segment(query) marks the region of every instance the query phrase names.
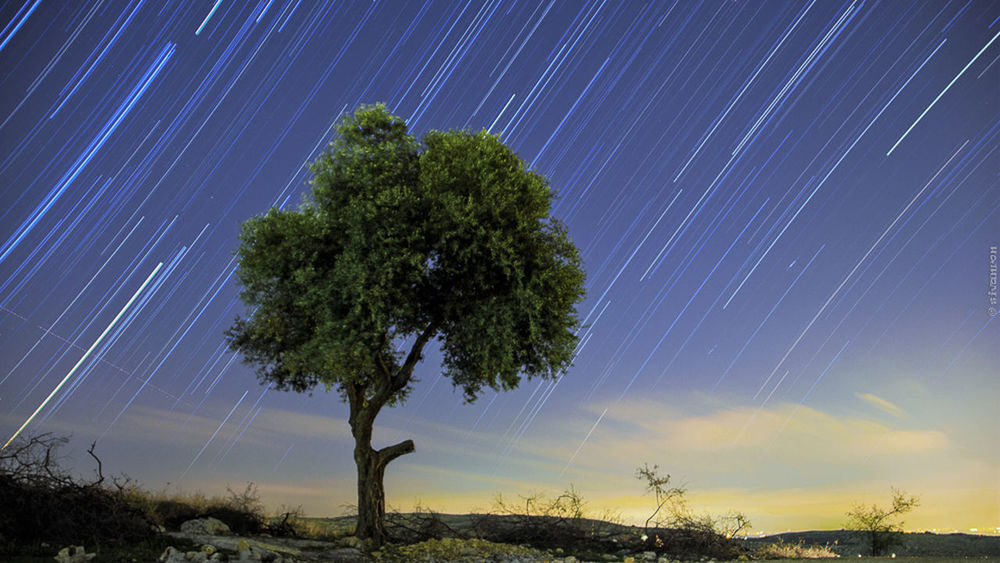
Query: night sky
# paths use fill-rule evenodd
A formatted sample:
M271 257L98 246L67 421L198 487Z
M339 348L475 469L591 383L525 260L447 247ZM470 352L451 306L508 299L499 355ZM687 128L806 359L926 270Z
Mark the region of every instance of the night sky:
M457 512L488 509L495 494L555 493L573 484L595 512L612 507L632 523L650 514L653 502L633 475L637 465L654 463L687 488L696 511L744 510L758 531L842 527L852 502L888 502L890 484L922 497L922 505L907 520L908 528L1000 528L1000 322L996 322L996 248L1000 238L1000 1L773 2L324 2L311 0L4 2L0 10L0 425L4 441L18 433L73 434L64 461L84 476L94 471L85 449L94 439L106 473L126 473L151 490L221 493L253 480L268 507L301 505L309 516L336 515L357 497L346 410L336 393L292 394L266 389L225 343L223 332L245 309L238 299L234 257L240 222L274 206L295 207L308 187L306 165L333 139L333 124L360 104L383 102L419 135L431 129L484 129L497 134L559 193L552 213L566 224L585 261L588 294L578 311L585 323L573 368L558 382L524 381L516 392L486 393L470 406L438 373L439 353L427 353L407 405L383 411L376 423L376 448L413 437L417 450L393 463L385 476L389 506Z

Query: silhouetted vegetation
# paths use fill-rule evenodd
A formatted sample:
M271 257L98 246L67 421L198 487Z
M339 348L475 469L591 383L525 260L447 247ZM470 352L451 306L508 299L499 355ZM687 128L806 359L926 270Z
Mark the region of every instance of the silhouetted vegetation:
M867 506L859 504L847 513L848 519L847 528L865 533L871 552L875 556L884 554L890 546L898 544L902 536L902 528L903 522L897 519L919 505L919 499L915 496L908 496L905 492L892 487L892 494L891 507L886 508L876 505Z
M68 442L67 438L43 434L17 439L0 452L0 553L10 554L19 549L38 549L45 543L52 545L84 544L88 546L118 546L148 541L155 535L152 524L143 512L129 500L136 486L125 477L114 477L107 483L93 443L87 452L96 463L96 477L90 481L75 478L59 465L58 449Z
M59 449L68 443L69 438L47 434L18 438L0 452L0 556L7 557L19 554L49 555L68 545L83 545L92 553L114 554L108 560L131 560L139 556L128 554L159 555L169 545L184 545L185 541L160 535L162 530L178 530L183 522L193 519L212 516L226 523L235 534L246 535L267 533L273 536L297 537L302 529L300 509L288 509L268 517L252 482L238 492L227 487L227 496L208 498L201 494L181 495L153 494L142 489L126 476L104 477L102 463L93 443L87 452L96 464L94 479L87 480L72 476L60 463Z

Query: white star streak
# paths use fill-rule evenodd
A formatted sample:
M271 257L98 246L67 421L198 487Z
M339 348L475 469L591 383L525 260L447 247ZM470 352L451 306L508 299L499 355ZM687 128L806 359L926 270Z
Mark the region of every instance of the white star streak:
M913 128L921 121L924 116L951 87L982 54L1000 35L999 31L966 65L937 96L931 103L920 115L886 154L886 156L890 156L895 149L906 137Z
M7 447L32 421L39 413L52 399L66 383L70 380L80 366L85 363L93 352L101 343L105 337L115 326L118 321L126 312L147 286L154 278L164 264L161 261L115 317L99 336L86 352L55 388L21 426L0 449L1 450Z
M240 398L221 422L216 430L201 449L192 460L181 476L182 479L190 470L207 448L231 417L242 401L248 394L248 390L245 390Z
M571 457L569 459L563 469L560 473L560 477L564 474L580 451L593 432L597 427L607 412L608 408L606 407L587 434Z

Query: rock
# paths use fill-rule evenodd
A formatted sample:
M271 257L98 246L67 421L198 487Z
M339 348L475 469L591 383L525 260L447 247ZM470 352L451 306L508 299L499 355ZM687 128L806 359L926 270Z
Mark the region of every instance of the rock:
M340 540L338 544L339 546L357 549L363 549L365 543L361 539L354 536L348 536Z
M624 558L623 563L635 563L635 558L631 556L629 556Z
M576 557L572 556L568 556L563 559L563 563L578 563L578 561Z
M293 560L290 558L286 559L280 554L256 545L251 545L245 540L241 540L237 544L238 555L236 560L241 561L258 561L266 563L287 563Z
M96 557L96 553L87 554L83 546L72 546L72 545L61 549L54 558L54 559L60 563L84 563Z
M187 521L181 524L180 531L187 534L196 535L225 536L232 535L230 528L223 522L213 517L201 518Z
M216 547L210 544L206 544L201 546L200 550L210 556L214 554L218 551Z
M651 551L647 551L642 553L642 558L646 561L654 561L657 559L657 555L655 552Z
M184 560L188 562L195 563L202 563L207 562L208 558L207 554L201 551L189 551L184 554Z
M182 563L186 561L185 554L173 546L169 546L157 560L163 563Z

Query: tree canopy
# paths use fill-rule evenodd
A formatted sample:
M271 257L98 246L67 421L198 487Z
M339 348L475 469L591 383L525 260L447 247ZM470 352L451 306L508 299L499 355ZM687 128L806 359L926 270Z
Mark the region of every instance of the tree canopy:
M282 389L304 391L322 382L329 388L347 382L366 383L407 366L396 348L406 338L440 338L444 372L472 400L484 385L502 390L518 386L520 375L551 376L569 366L576 341L575 304L582 298L584 277L577 251L561 223L548 217L553 194L545 179L532 171L494 135L461 131L429 131L420 144L407 130L405 122L379 106L361 108L338 126L339 137L312 166L312 193L298 210L273 210L245 222L240 237L238 277L243 286L241 297L254 313L230 329L231 344L257 367L260 377Z

